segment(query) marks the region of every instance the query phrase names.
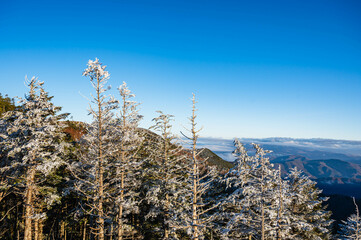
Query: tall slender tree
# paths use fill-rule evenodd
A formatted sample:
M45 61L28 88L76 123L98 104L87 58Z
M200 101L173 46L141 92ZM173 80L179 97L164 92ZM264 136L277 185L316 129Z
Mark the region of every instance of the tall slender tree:
M276 179L275 200L273 206L277 214L276 218L273 218L274 231L270 232L272 237L278 240L285 239L293 239L294 237L291 232L291 226L294 219L292 213L290 209L291 199L292 194L291 194L288 181L281 177L281 167L280 165L276 173Z
M161 138L152 145L152 149L150 150L149 165L151 166L148 171L148 178L151 179L146 196L146 200L151 207L150 208L146 218L153 218L157 217L161 219L162 228L162 232L160 236L164 239L172 239L176 237L176 231L181 221L174 217L183 211L185 202L181 200L186 190L185 182L187 173L186 171L187 167L185 155L185 152L181 146L175 142L176 138L171 131L171 121L173 117L158 110L159 116L153 119L154 124L151 128L160 133Z
M113 189L112 191L112 195L114 199L116 212L117 239L122 240L127 229L131 230L130 225L126 223L126 216L132 213L134 214L139 212L139 192L141 171L140 170L142 164L138 156L138 152L142 144L143 140L142 134L138 130L138 125L142 117L139 113L137 108L139 104L132 100L135 96L127 87L125 82L118 88L121 99L119 111L119 114L115 122L112 133L115 138L114 147L113 165L115 168L115 172L110 181Z
M188 175L188 186L191 192L189 193L188 198L191 204L191 208L187 211L182 212L179 218L183 220L190 236L195 240L204 239L206 231L211 229L213 221L217 215L217 211L212 211L218 207L219 203L213 203L206 197L207 192L212 190L214 181L218 176L215 167L207 165L207 159L202 159L198 156L202 153L197 148L197 141L199 137L199 132L203 129L197 129L197 124L196 120L197 116L196 101L195 96L193 93L192 102L192 114L190 118L189 117L191 128L189 129L190 137L185 136L190 142L190 147Z
M117 101L106 93L111 87L106 85L110 75L106 70L106 66L102 65L97 58L95 61L89 60L88 67L84 70L83 75L89 77L92 85L95 91L90 104L89 113L93 118L93 122L86 127L86 133L81 140L82 147L78 154L79 162L74 162L69 168L77 180L74 185L76 191L87 199L84 209L91 217L96 219L96 224L92 227L94 235L95 233L99 240L104 240L105 236L105 220L109 218L107 206L110 200L110 189L109 182L110 176L111 160L114 153L114 136L112 132L114 124L113 111L117 106Z

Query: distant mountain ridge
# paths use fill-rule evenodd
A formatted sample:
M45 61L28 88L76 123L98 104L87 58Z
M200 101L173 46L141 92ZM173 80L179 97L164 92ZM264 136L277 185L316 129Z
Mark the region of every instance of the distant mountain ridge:
M281 165L282 174L286 174L291 168L296 167L301 170L312 179L325 180L325 179L332 180L336 180L340 183L346 179L349 181L351 180L355 182L361 182L361 165L337 159L331 159L311 160L303 156L297 155L290 155L288 156L284 156L273 159L272 162L277 168Z
M361 199L361 165L336 159L311 160L299 155L290 155L276 158L271 161L276 167L281 166L281 172L284 177L291 168L296 167L312 179L317 182L317 187L323 190L323 193L327 195L339 194L349 196L353 196Z
M338 159L355 163L361 163L361 141L340 140L326 139L305 139L283 138L271 138L261 139L241 138L240 140L250 152L252 151L252 147L251 143L256 143L261 145L264 149L273 151L268 156L272 159L284 156L293 155L300 155L310 159ZM233 162L235 158L231 153L234 149L233 140L229 139L211 138L199 138L199 147L208 148L227 161Z

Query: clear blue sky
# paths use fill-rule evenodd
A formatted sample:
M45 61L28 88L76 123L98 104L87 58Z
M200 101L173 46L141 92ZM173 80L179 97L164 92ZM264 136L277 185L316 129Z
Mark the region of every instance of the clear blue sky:
M107 66L111 75L110 84L115 88L125 81L141 103L141 112L145 117L142 125L148 128L157 109L176 116L175 132L179 132L190 114L190 99L192 92L196 93L199 103L199 125L205 126L201 136L230 138L235 137L277 137L361 139L361 1L342 0L308 1L168 1L107 0L103 1L0 1L0 92L12 96L23 96L27 90L23 83L25 75L38 77L45 82L45 87L54 97L54 102L72 115L75 120L89 120L86 109L88 104L86 99L92 91L88 80L81 75L88 59L98 58Z

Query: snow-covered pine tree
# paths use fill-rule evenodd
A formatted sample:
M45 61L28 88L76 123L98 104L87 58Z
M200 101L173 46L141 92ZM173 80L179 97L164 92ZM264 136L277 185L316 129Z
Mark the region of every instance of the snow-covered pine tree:
M138 125L142 117L138 112L137 106L140 105L131 99L135 97L127 87L126 83L124 81L123 84L118 88L121 98L119 113L114 126L112 134L115 138L113 161L113 167L115 167L115 172L110 181L112 189L112 195L115 204L114 209L115 209L116 235L118 240L122 240L126 232L131 232L135 229L130 224L126 222L126 215L138 213L139 209L139 196L140 180L141 170L140 172L141 162L138 156L138 152L142 144L143 138L138 129Z
M64 119L67 114L58 114L61 108L55 106L50 102L51 98L43 87L43 82L38 81L34 76L28 83L30 89L28 94L25 98L20 100L20 106L18 110L7 112L2 120L3 127L2 135L1 148L6 153L6 157L9 165L0 170L6 171L7 179L7 183L17 189L17 193L23 196L23 205L25 210L24 217L24 240L31 240L33 235L36 237L41 235L41 219L45 218L46 214L41 211L39 204L39 196L44 204L48 207L60 198L54 189L41 185L48 176L63 163L62 159L65 154L67 145L63 140L64 134L60 125L59 120ZM34 223L35 228L31 227Z
M219 229L221 235L223 239L239 239L254 235L253 229L248 226L247 223L251 219L246 219L246 215L242 212L245 210L241 204L241 201L244 197L242 187L246 183L249 176L249 172L252 167L252 163L253 159L248 154L246 149L242 143L238 139L234 139L234 144L236 148L233 153L236 158L234 165L224 177L223 182L225 182L226 187L224 190L226 194L223 197L221 206L222 210L221 217L219 223L220 224Z
M248 232L250 238L255 237L263 240L266 239L272 239L276 238L275 234L275 228L277 221L277 209L275 206L275 200L278 196L274 194L277 187L277 171L273 167L269 160L265 155L269 152L264 150L257 144L253 144L256 151L255 155L251 157L250 166L246 173L245 181L242 188L243 193L243 197L240 202L240 204L243 208L243 217L247 226L249 227Z
M356 213L347 218L347 221L342 221L342 224L340 224L340 235L343 239L360 240L361 240L361 220L359 212L358 206L356 203L355 198L353 198L353 201L356 209Z
M190 133L190 137L184 136L191 141L190 142L191 149L190 150L188 174L188 185L191 192L188 196L191 205L191 209L183 211L179 217L184 221L184 226L192 239L197 240L204 239L206 232L212 230L212 223L218 213L217 211L213 211L219 206L219 203L212 203L211 199L206 199L206 193L212 190L214 180L218 177L218 174L215 167L207 165L206 159L201 159L198 155L202 152L197 150L197 141L199 137L199 132L203 129L197 129L196 117L197 119L196 110L197 112L195 95L193 93L192 102L192 116L189 118L191 126Z
M226 187L227 196L222 200L223 215L223 219L220 226L224 229L220 231L224 239L258 238L263 239L286 239L286 237L290 237L289 232L290 214L287 207L289 200L287 200L287 183L281 177L279 171L274 170L273 166L265 156L268 151L264 151L259 145L253 144L256 151L255 156L250 156L242 143L236 138L234 142L236 148L234 154L236 157L235 165L225 176L223 181L226 182Z
M186 201L182 201L183 197L186 192L185 185L185 181L187 173L186 170L188 166L186 165L185 152L181 146L175 142L176 138L171 131L172 124L170 123L173 119L173 117L158 110L159 116L153 119L154 125L149 129L153 129L160 134L161 138L154 141L152 144L150 151L150 156L148 160L149 167L147 173L150 179L146 196L147 203L151 206L145 219L157 217L161 219L161 231L160 235L162 239L170 239L177 238L176 231L181 224L181 222L175 217L181 213L185 207Z
M293 219L293 215L290 209L291 195L288 181L283 179L281 176L281 164L276 173L276 180L275 199L273 207L274 207L277 214L276 221L273 221L272 224L274 228L270 235L274 238L278 240L285 239L293 239L294 236L291 233L291 226Z
M292 214L291 235L294 235L293 239L316 239L314 240L328 239L330 235L330 226L333 222L330 218L331 212L325 210L325 207L322 202L327 201L328 198L318 196L323 192L316 188L316 183L310 179L304 174L296 168L293 168L286 177L289 183L289 189L291 202L289 207Z
M89 60L88 67L83 71L83 76L88 76L92 85L95 90L95 95L92 95L92 100L90 104L89 113L93 117L93 122L86 126L86 133L81 140L81 148L78 154L79 161L69 165L69 169L77 180L74 184L74 189L82 196L86 198L86 204L82 207L91 217L96 219L96 224L91 227L92 233L96 235L99 240L104 240L105 234L105 220L109 220L107 205L109 205L110 197L110 190L109 181L111 177L111 170L112 165L111 160L114 153L115 145L113 130L114 126L113 111L117 106L117 102L113 97L106 95L106 91L111 88L106 86L109 78L109 74L105 66L97 59L95 61Z

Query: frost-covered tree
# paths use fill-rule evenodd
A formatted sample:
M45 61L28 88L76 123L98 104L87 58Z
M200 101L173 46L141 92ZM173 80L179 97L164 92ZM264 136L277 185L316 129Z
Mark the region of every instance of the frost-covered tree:
M228 221L224 228L223 233L231 239L245 237L245 235L261 239L322 239L327 238L329 231L328 227L333 222L329 220L330 212L324 210L322 204L326 199L319 197L320 191L315 187L315 183L303 175L298 171L292 170L287 180L282 179L280 174L281 168L277 171L265 156L266 152L259 145L254 144L257 153L253 156L249 156L243 145L237 139L235 142L236 148L235 152L237 156L235 167L226 175L227 186L231 189L231 192L223 203L223 207L228 215Z
M344 239L361 240L361 220L359 212L358 206L356 203L355 198L353 198L353 201L356 209L356 213L347 218L347 221L342 221L342 224L340 224L340 228L341 228L340 232L340 236Z
M199 132L203 129L197 129L196 114L196 103L195 96L193 93L192 104L192 114L189 120L190 120L191 128L189 129L190 137L186 137L190 142L191 147L189 156L188 179L188 186L191 192L187 196L191 204L190 209L185 209L179 217L184 223L184 228L186 228L189 235L195 240L204 239L205 233L212 228L212 223L218 213L215 209L218 207L219 203L213 203L211 199L207 197L207 192L212 190L214 181L218 176L215 167L207 165L206 159L201 159L198 155L202 152L197 150L197 141L199 137Z
M186 170L188 166L186 165L185 152L181 146L175 142L176 138L171 131L173 116L159 111L158 110L159 116L153 119L154 124L151 128L160 134L161 138L152 143L148 160L150 166L147 172L148 178L150 179L146 196L147 203L151 206L147 215L146 214L146 219L153 218L160 218L161 224L161 235L162 239L169 239L176 238L176 231L181 222L175 216L179 215L183 210L186 202L181 200L186 192L185 180L187 174Z
M253 237L264 239L284 239L289 236L289 232L290 214L287 208L289 201L287 197L288 193L287 183L280 177L280 173L273 168L273 166L265 156L268 151L264 151L258 144L253 144L256 151L255 156L250 156L242 143L236 138L234 143L236 148L234 154L236 157L235 166L226 174L224 179L227 187L226 192L228 193L222 202L223 214L223 230L221 230L224 239L239 239L247 237L251 239Z
M248 175L248 171L251 169L253 160L251 156L249 156L246 149L242 143L237 139L235 139L234 144L236 148L233 153L236 158L234 165L224 177L223 181L224 181L226 185L226 189L224 191L227 193L223 197L221 206L222 210L222 216L220 222L220 232L224 239L240 239L252 235L253 231L247 224L246 214L244 214L244 210L245 210L241 204L241 200L244 198L243 189L244 184L247 183Z
M291 225L294 219L292 213L290 209L291 199L292 194L291 194L288 181L281 178L281 167L280 165L276 175L276 180L275 199L273 207L275 208L277 214L276 221L273 221L274 230L271 235L276 239L293 239L294 236L291 233Z
M263 150L258 144L253 144L256 152L254 156L248 156L244 146L236 140L236 149L235 153L238 155L236 167L229 173L229 182L231 188L233 181L234 192L229 197L228 202L233 203L237 212L233 214L231 220L228 224L225 232L242 237L242 234L246 234L250 238L255 237L261 239L275 239L280 235L286 235L280 225L286 217L281 206L285 197L281 197L284 192L281 185L282 180L277 178L278 174L269 160L265 155L270 151ZM279 193L276 192L279 188ZM234 231L231 229L237 229Z
M20 105L19 109L5 113L1 123L2 133L1 150L6 154L5 159L9 163L0 170L7 175L6 183L17 189L17 194L23 195L24 217L24 239L31 240L33 235L36 239L41 232L39 223L46 216L42 209L44 207L49 207L60 198L55 189L42 185L46 178L48 176L63 163L62 159L66 151L67 144L62 141L64 134L60 125L59 120L65 118L67 114L58 114L61 108L55 106L50 102L51 98L43 87L43 82L38 81L34 76L28 83L29 91L25 98L20 100Z
M330 218L331 212L325 210L325 206L322 205L328 198L318 196L323 192L316 188L316 183L310 179L304 174L296 168L292 168L287 177L289 184L289 189L291 202L289 207L292 213L292 222L291 226L292 228L291 233L294 239L311 239L320 240L329 238L330 234L330 226L333 222Z
M138 124L142 117L138 112L137 108L139 104L132 100L135 96L127 87L126 83L123 83L118 89L121 97L121 101L119 110L119 114L115 122L112 134L115 138L114 153L112 163L115 171L110 182L113 189L112 191L112 195L115 205L115 212L117 232L117 239L119 240L123 239L126 231L131 231L131 227L126 221L126 216L132 213L134 214L139 212L139 191L141 170L140 172L141 162L137 155L142 143L143 138L138 130Z
M276 182L276 173L273 166L265 155L270 151L265 151L258 144L253 144L256 152L247 175L247 182L244 183L243 189L244 197L241 201L241 204L244 208L244 214L246 215L247 225L253 229L255 235L262 239L269 239L274 230L272 223L275 219L277 215L276 211L272 208L274 201L274 189L277 187Z
M81 140L81 150L78 154L79 162L74 162L69 167L74 176L77 180L74 185L75 190L86 199L86 203L83 207L84 211L96 220L96 224L91 227L94 234L96 234L99 240L104 240L105 234L105 221L109 219L108 211L107 207L110 201L110 187L109 183L111 176L111 170L112 165L111 160L114 153L115 145L113 130L114 123L113 112L117 105L117 101L106 93L111 87L106 85L110 75L105 66L96 59L95 61L89 60L88 67L84 70L83 75L89 77L92 85L95 91L90 104L89 113L93 118L93 122L86 127L86 133Z

